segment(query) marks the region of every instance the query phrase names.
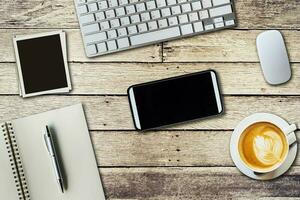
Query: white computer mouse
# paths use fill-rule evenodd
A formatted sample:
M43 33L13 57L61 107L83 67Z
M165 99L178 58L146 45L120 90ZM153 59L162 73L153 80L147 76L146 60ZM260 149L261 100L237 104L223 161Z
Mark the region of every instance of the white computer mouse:
M269 30L271 31L266 31L258 35L256 41L258 54L260 61L262 70L266 81L270 84L275 85L284 83L288 81L291 77L291 69L286 48L285 45L284 40L280 32L276 30Z

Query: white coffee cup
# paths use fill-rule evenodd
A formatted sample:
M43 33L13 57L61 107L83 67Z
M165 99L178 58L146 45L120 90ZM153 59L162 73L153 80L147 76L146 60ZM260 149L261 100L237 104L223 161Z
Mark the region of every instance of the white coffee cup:
M277 127L284 133L286 142L288 144L288 148L287 152L289 152L290 148L291 145L297 141L296 137L293 133L297 128L295 124L291 124L291 125L288 123L283 119L273 114L265 113L257 113L247 117L240 122L234 130L234 131L233 135L238 138L236 139L235 140L235 147L237 147L236 151L237 151L240 158L239 158L241 162L245 167L254 172L259 173L267 173L275 170L281 167L282 164L286 161L288 153L286 153L285 157L278 163L271 168L267 170L258 169L254 168L245 163L241 157L238 147L239 145L240 138L246 129L252 125L256 123L263 122L267 122L276 126Z

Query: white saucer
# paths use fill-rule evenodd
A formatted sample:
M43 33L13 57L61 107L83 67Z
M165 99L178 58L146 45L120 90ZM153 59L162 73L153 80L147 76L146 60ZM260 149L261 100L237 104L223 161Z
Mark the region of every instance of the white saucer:
M298 146L297 141L290 146L290 149L287 157L284 163L277 169L271 172L267 173L255 173L251 170L247 168L243 162L241 161L240 156L238 150L238 141L241 133L238 131L234 131L231 137L230 144L230 151L231 157L233 161L236 166L242 173L251 178L259 180L268 180L276 178L285 173L290 168L294 161L296 157L297 153L297 148ZM285 123L287 127L289 125L285 120L281 119L281 123ZM291 134L296 140L296 136L294 132L293 132L289 134Z

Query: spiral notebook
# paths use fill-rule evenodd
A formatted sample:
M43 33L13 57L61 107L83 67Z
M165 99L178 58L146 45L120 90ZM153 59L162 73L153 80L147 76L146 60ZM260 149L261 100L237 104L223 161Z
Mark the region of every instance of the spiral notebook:
M104 200L105 198L95 157L83 109L81 104L80 104L46 112L15 120L1 124L0 139L0 199L11 200L79 200L85 199ZM54 131L57 141L60 153L66 186L64 194L59 189L53 171L53 167L45 144L43 140L43 132L46 124Z

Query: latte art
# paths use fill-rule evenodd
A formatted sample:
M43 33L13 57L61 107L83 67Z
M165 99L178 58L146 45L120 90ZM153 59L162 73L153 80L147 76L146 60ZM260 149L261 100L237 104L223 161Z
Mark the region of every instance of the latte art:
M288 145L286 141L284 133L276 126L270 123L264 122L259 122L261 123L256 123L248 127L243 133L240 139L239 144L239 150L241 158L247 165L254 169L263 170L268 170L279 164L284 160L288 150Z
M283 145L280 139L277 135L271 134L268 135L260 136L255 137L253 143L253 147L255 155L260 162L266 165L273 165L280 161L280 158L283 151Z

